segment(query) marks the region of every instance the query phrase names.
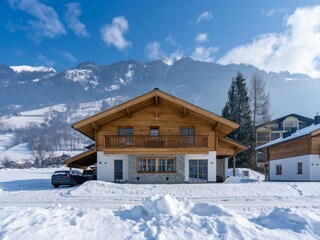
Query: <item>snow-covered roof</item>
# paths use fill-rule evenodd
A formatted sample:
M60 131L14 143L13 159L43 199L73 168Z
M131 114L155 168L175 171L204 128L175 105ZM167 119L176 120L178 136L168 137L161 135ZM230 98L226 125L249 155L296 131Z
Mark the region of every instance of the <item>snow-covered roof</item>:
M318 125L312 125L305 128L299 130L293 133L289 136L284 138L282 137L274 140L258 147L255 149L257 150L272 146L280 143L288 141L308 135L315 131L320 129L320 124L316 124Z

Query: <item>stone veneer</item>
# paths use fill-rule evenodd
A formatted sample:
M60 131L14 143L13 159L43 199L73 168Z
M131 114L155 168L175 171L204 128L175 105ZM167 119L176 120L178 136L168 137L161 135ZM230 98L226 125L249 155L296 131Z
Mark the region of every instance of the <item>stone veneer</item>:
M173 154L140 154L138 155L129 155L128 168L128 182L131 183L184 183L185 181L185 155L181 154L177 155ZM176 160L176 173L137 173L136 168L136 162L137 158L148 158L146 157L151 158L162 158L160 157L167 158L174 157ZM139 180L136 179L139 178Z

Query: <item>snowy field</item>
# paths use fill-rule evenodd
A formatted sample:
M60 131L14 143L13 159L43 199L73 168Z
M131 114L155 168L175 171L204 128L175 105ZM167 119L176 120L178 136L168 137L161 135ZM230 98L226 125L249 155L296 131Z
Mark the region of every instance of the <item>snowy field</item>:
M320 183L298 183L294 182L286 183L248 181L244 183L200 184L143 185L117 184L98 181L90 181L76 187L62 187L55 189L50 184L50 176L56 169L5 170L1 169L0 174L0 239L33 239L172 239L304 239L320 239Z

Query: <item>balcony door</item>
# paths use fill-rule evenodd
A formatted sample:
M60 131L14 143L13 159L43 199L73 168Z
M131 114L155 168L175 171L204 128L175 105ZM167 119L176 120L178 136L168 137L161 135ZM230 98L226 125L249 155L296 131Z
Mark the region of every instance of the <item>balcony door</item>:
M208 160L189 160L189 183L204 183L208 182Z
M132 146L133 144L133 127L120 127L118 128L119 142L119 146L121 147L125 147Z
M181 127L180 130L180 145L183 147L194 147L194 138L195 132L194 127Z

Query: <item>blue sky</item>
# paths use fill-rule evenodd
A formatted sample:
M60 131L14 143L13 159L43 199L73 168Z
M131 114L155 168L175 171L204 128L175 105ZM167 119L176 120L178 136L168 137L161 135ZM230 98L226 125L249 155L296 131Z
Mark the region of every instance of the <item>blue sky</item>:
M85 61L91 61L101 64L110 64L120 60L133 59L140 61L147 61L167 57L188 56L200 61L217 62L222 64L235 63L252 64L262 69L270 71L277 71L286 70L292 72L306 73L313 77L320 77L319 61L320 57L320 1L272 0L265 1L253 0L217 1L211 0L146 0L126 1L122 0L112 1L106 0L96 1L28 0L0 0L0 63L11 65L40 65L52 67L59 70L69 68Z

